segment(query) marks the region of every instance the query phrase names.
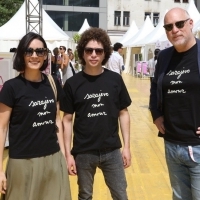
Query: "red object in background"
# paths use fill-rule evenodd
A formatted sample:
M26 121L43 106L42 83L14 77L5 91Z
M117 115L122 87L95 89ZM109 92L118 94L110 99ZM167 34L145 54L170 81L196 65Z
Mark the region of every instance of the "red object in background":
M3 80L1 76L0 77L0 92L3 86Z

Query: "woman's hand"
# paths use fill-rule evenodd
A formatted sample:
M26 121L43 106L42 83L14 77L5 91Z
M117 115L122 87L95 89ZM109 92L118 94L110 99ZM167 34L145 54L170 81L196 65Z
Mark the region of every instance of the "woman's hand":
M7 182L6 177L4 172L0 172L0 193L5 194L6 193L7 185L6 186Z

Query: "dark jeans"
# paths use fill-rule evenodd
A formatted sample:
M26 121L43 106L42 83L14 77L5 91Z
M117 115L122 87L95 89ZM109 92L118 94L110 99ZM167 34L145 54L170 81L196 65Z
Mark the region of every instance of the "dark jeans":
M120 150L121 149L116 149L114 150L92 151L87 152L79 154L75 157L77 172L78 179L79 193L78 199L81 200L91 200L93 191L94 176L96 172L96 168L99 167L102 171L107 185L110 190L112 198L115 200L128 200L126 191L127 185L123 164L122 157Z

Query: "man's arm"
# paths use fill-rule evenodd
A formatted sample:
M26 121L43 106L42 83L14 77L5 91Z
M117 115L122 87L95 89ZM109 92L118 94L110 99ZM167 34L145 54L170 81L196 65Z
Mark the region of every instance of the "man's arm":
M121 110L119 114L119 119L121 131L123 139L123 143L124 143L123 145L122 156L124 164L124 168L126 168L130 166L131 164L131 160L130 143L130 118L127 108L126 108L122 110Z
M124 71L125 69L123 59L123 57L121 55L120 62L120 71Z
M0 135L0 193L5 194L6 192L6 179L5 174L3 170L3 156L5 141L6 139L7 129L10 117L12 109L4 104L2 103L0 103Z
M165 134L164 119L162 111L158 108L158 84L157 84L160 71L160 66L162 66L160 62L160 59L158 58L155 68L155 73L152 83L151 81L150 94L150 109L154 124L156 125L160 133Z
M73 116L72 114L64 113L63 119L64 135L65 152L65 154L67 162L68 167L68 171L70 175L76 175L76 168L75 161L73 155L71 155L71 150L72 134L72 124Z

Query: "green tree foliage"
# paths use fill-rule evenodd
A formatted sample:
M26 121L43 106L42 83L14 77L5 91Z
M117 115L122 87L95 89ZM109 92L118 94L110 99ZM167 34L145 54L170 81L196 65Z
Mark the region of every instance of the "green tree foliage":
M7 22L18 10L24 1L25 0L0 0L0 26L1 26Z
M81 37L81 35L77 33L73 35L73 39L75 43L78 43Z

